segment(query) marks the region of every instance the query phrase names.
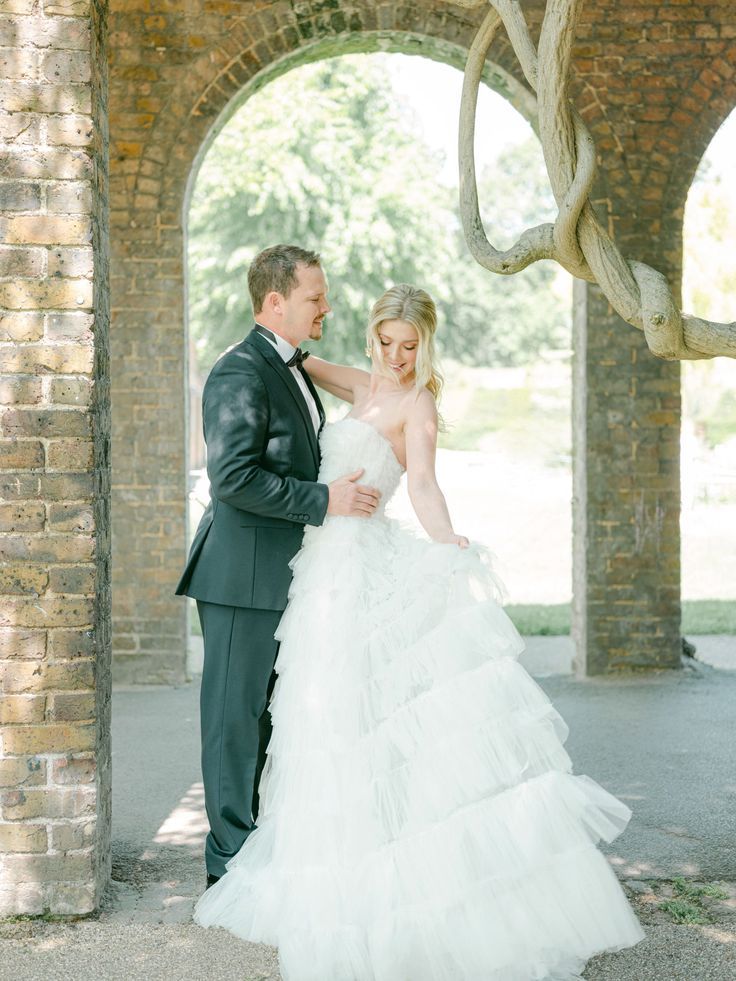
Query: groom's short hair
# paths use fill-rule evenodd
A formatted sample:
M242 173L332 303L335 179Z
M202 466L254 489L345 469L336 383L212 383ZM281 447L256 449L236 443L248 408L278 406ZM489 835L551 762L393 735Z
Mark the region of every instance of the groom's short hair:
M321 265L321 259L318 253L289 244L279 244L263 250L254 257L248 272L248 285L254 314L260 312L267 294L273 290L286 298L297 283L297 266L301 264L310 267Z

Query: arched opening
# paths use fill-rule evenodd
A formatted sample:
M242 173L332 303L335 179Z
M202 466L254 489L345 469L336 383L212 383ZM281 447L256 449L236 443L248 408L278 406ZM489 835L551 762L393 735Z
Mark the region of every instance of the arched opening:
M114 672L117 682L175 683L185 678L187 619L174 588L186 557L188 475L186 459L187 371L182 325L186 319L183 260L186 216L191 191L209 145L242 102L289 69L347 52L413 53L461 68L480 12L463 11L426 20L420 8L384 7L378 16L372 4L360 4L363 20L328 19L311 9L308 24L298 15L297 31L285 30L260 10L230 26L222 48L192 60L191 70L178 72L175 90L144 81L141 93L136 89L139 71L119 66L116 83L118 106L133 101L148 114L130 121L131 129L119 133L113 149L111 231L113 270L113 398L118 410L114 418L113 449L117 470L113 491L115 561L113 565ZM576 492L606 542L590 552L600 586L610 580L617 596L630 595L625 566L607 561L610 549L628 549L628 502L620 492L631 474L623 474L611 500ZM641 603L629 613L619 603L616 616L577 636L578 647L596 647L595 657L577 662L580 670L607 671L619 657L628 664L632 646L619 640L629 632L628 617L641 615ZM532 102L507 41L501 37L485 70L485 82L531 119ZM610 424L576 437L576 458L587 459L593 449L602 459L585 472L594 475L615 438L617 466L624 467L625 445L634 439L626 421L636 406L614 411ZM679 606L668 600L654 617L668 623L653 639L643 631L636 635L637 656L643 665L673 663ZM641 372L652 376L659 394L650 399L656 409L673 382L664 367L641 363L629 339L613 356L621 371L638 375L628 383L638 392ZM575 389L607 385L609 351L597 351L594 339ZM591 326L591 340L604 335L592 322L605 317L605 307L583 304L581 318ZM576 606L576 622L601 609L601 599ZM649 454L660 434L652 412L646 436ZM588 564L577 580L576 592L586 594L592 581ZM679 592L679 563L672 565L668 596ZM563 526L554 519L538 529L538 538ZM563 582L568 573L555 565L548 579ZM666 512L674 518L675 491L668 491ZM580 400L580 412L590 414L594 402ZM586 530L574 537L587 542ZM139 570L151 570L144 580Z
M496 551L514 609L533 633L564 629L571 588L570 278L551 264L532 266L517 278L499 278L479 267L467 251L459 226L456 151L461 75L453 66L422 58L380 53L339 56L297 67L225 110L226 119L195 163L187 194L188 304L190 367L189 444L200 456L190 459L190 536L208 499L203 450L192 437L201 430L197 393L216 356L248 331L251 317L245 281L249 260L265 245L286 237L321 251L331 283L332 315L318 353L337 360L361 365L365 317L374 299L392 282L410 280L428 288L438 303L441 325L438 341L448 378L442 411L449 426L440 443L439 469L458 527ZM554 209L540 147L528 122L500 94L487 89L480 104L477 149L485 220L495 239L509 244L523 225L551 218ZM197 618L191 615L190 670L196 674L201 660ZM404 492L394 504L395 513L408 523L415 521ZM330 416L346 411L330 403Z
M687 363L683 364L682 475L682 581L684 634L700 635L697 656L720 667L736 667L728 636L736 632L736 396L736 362L726 357ZM736 284L732 258L736 244L736 195L733 184L733 161L736 150L736 112L732 112L716 133L701 160L689 191L684 219L683 306L697 315L727 322L733 318L733 300Z
M298 13L298 31L284 31L261 9L231 24L224 19L222 45L216 51L194 56L189 71L177 71L173 90L155 71L128 66L124 51L112 72L116 107L136 105L140 115L125 114L115 130L111 151L111 299L114 328L111 333L113 421L113 452L116 470L112 491L113 527L113 670L116 683L178 683L186 677L187 616L174 588L186 557L187 495L187 361L182 326L186 317L183 259L189 195L207 148L239 104L291 68L343 52L399 51L422 54L461 68L474 28L471 14L426 20L423 11L386 8L377 16L373 4L361 4L366 9L348 25L342 17L332 17L327 25L318 10ZM522 112L531 114L531 97L519 78L507 45L501 45L497 59L488 62L484 79Z

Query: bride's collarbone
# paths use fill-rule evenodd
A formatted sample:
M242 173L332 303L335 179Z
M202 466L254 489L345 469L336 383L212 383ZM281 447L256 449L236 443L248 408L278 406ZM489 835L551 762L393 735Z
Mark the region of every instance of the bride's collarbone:
M391 446L402 467L406 468L405 432L406 416L404 409L407 392L383 389L371 392L367 387L355 400L348 416L372 426Z
M394 406L403 401L414 391L414 386L404 386L384 385L374 388L368 385L355 386L355 393L354 404L380 406L384 404Z
M402 404L407 393L387 392L379 394L371 394L354 401L350 415L369 423L385 433L392 432L398 434L403 433L406 420L406 414Z

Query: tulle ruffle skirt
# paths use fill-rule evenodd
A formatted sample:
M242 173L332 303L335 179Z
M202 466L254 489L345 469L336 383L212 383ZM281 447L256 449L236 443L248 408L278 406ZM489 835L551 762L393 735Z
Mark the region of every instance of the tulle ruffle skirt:
M259 822L221 880L198 901L194 920L204 926L222 926L244 939L278 946L283 981L564 981L576 977L592 954L632 946L645 936L609 864L595 845L619 836L630 818L630 809L587 776L574 775L564 744L568 728L540 687L516 661L524 643L500 605L501 588L485 551L424 542L381 517L369 520L329 518L320 529L307 528L303 547L294 560L290 602L279 626L278 678L271 704L273 731L261 784Z

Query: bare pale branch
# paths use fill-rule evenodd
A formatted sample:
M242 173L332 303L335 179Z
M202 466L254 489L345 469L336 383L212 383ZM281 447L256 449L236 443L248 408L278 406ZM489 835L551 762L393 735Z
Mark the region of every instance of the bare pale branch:
M588 198L597 173L594 141L568 95L572 46L583 0L547 0L538 51L534 46L519 0L488 0L490 7L471 46L466 65L460 113L459 141L460 211L466 240L472 255L481 265L498 274L512 274L540 259L553 258L576 277L598 283L614 309L626 321L644 332L649 349L657 356L671 361L722 356L736 357L736 323L716 323L680 313L664 275L644 263L626 259L597 218ZM480 217L474 156L474 137L478 90L487 53L502 23L506 30L525 77L537 95L538 127L550 183L559 211L554 225L547 223L525 230L510 250L498 251L489 242ZM477 0L466 0L464 6L477 6Z

